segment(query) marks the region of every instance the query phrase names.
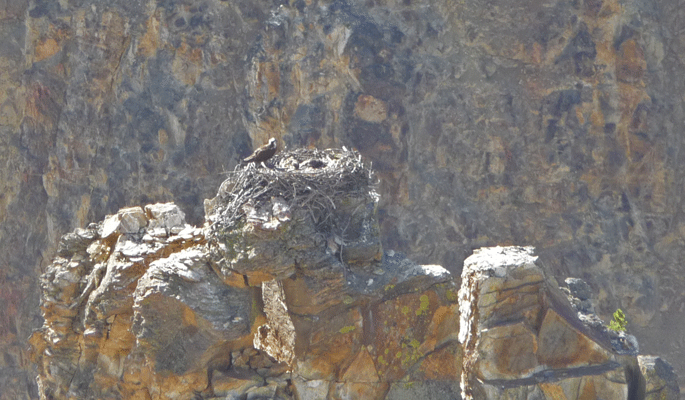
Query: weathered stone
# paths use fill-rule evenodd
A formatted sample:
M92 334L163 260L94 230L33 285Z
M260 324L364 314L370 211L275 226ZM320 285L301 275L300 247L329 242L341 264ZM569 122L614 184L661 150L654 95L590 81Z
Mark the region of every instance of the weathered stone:
M453 382L458 382L461 374L462 362L462 347L455 341L451 341L433 351L425 351L422 344L418 351L427 356L421 358L408 376L407 381L414 382L432 381Z
M32 357L39 370L39 387L43 396L85 398L96 392L98 397L178 399L190 396L295 399L401 399L422 396L461 399L456 383L460 380L465 398L532 399L541 397L629 399L640 393L672 393L676 378L660 360L643 359L641 372L634 354L612 346L613 336L599 326L584 326L564 295L546 277L529 248L494 248L477 250L467 261L459 293L449 273L438 265L416 265L400 253L388 251L379 262L371 258L352 266L343 263L327 246L296 248L308 261L297 266L294 275L282 280L263 281L260 290L245 284L228 285L210 244L227 239L222 230L185 227L174 232L178 222L154 227L140 226L124 234L119 223L106 238L99 238L97 224L64 238L61 252L43 277L45 327L31 337ZM273 234L299 235L291 230L273 230L269 235L250 238L259 248L258 239L273 243L278 240ZM172 219L181 214L169 204L145 208L171 210ZM164 229L164 237L157 241L148 231ZM302 229L319 233L316 225L304 224ZM281 268L281 259L273 259L273 268ZM376 215L361 214L372 223ZM116 215L141 212L128 209ZM628 341L628 334L615 335ZM212 209L222 210L220 201Z
M435 399L461 400L459 387L456 382L424 381L409 381L407 382L398 382L391 384L390 389L385 399L390 400Z
M298 399L303 400L317 400L327 398L330 382L327 380L307 380L299 377L292 380L295 387L295 393Z
M677 378L671 365L660 357L652 356L638 356L637 358L642 376L644 388L644 400L675 400L680 398L680 391L677 382Z
M154 204L145 206L145 212L147 213L149 220L149 229L164 228L169 233L179 233L172 230L177 229L181 229L185 227L185 215L178 207L178 206L172 203L167 203L163 204Z
M380 229L377 220L377 201L362 198L351 200L341 212L349 221L345 231L344 239L341 246L340 255L341 260L353 268L359 265L366 266L373 265L374 262L381 260L383 253L380 238Z
M361 311L357 306L342 310L340 306L328 310L324 313L311 316L301 316L293 315L293 322L296 334L295 351L297 363L296 372L305 379L338 381L338 375L342 373L343 366L348 364L357 353L362 345L364 321Z
M220 347L229 341L237 341L250 333L251 328L253 295L249 289L240 289L224 285L208 266L203 249L191 248L152 262L147 272L138 280L132 307L134 315L132 330L136 336L138 346L154 364L156 371L169 371L181 376L187 371L203 367L220 352L225 350Z
M557 376L547 376L547 378L553 378L551 382L536 382L529 380L510 386L505 385L499 386L494 385L481 388L483 391L480 398L515 399L523 399L530 400L543 398L562 399L580 399L584 400L599 399L624 400L630 399L624 371L622 367L618 367L612 370L592 373L588 375L575 377Z
M360 383L379 383L379 378L372 358L365 347L362 347L358 353L354 358L344 374L343 374L342 379L347 382Z
M603 331L591 329L581 322L563 294L537 264L532 248L510 247L497 247L477 250L465 262L459 294L461 321L459 338L464 348L461 388L463 399L531 399L543 396L550 398L598 398L629 399L638 395L635 358L627 358L613 348L608 335Z
M273 400L290 400L294 398L289 394L290 390L288 384L283 380L281 381L271 382L267 381L265 385L256 386L246 390L245 399L248 400L275 399Z
M496 248L478 250L466 261L462 275L462 286L460 290L460 315L461 321L459 339L462 343L466 343L468 335L472 334L472 325L477 323L479 327L487 328L513 322L517 322L523 319L534 329L538 329L543 310L539 300L539 295L544 289L544 277L541 270L535 266L536 257L532 257L532 248Z
M172 200L185 211L191 224L202 220L202 202L243 157L272 136L289 147L357 147L380 171L380 218L384 248L400 250L424 264L440 264L456 275L472 249L491 243L530 243L557 277L580 276L599 291L595 311L607 321L619 305L629 318L632 333L664 354L680 354L685 337L681 264L684 242L682 126L685 79L680 73L685 44L680 0L492 1L467 0L363 1L357 0L267 1L263 0L139 2L4 0L0 6L0 146L2 197L0 201L0 250L5 257L1 285L0 343L3 393L32 398L38 389L18 389L34 379L23 362L24 340L39 324L39 275L54 256L60 235L130 205ZM685 359L675 359L675 370L685 371Z
M270 197L266 218L279 220L276 229L270 229L249 210L235 220L225 217L231 213L223 187L212 203L205 228L200 229L185 225L183 214L174 204L147 205L145 220L140 208L129 208L107 218L105 230L96 225L65 237L62 250L44 277L44 328L32 337L33 359L39 366L41 395L82 398L96 392L98 397L155 398L186 398L195 395L254 398L293 398L293 393L306 397L350 399L385 397L390 383L405 379L453 382L459 374L461 350L457 343L458 321L455 286L449 273L438 265L417 265L400 253L390 252L379 258L380 247L376 205L378 200L356 153L331 153L335 156L349 156L353 171L362 168L359 180L351 180L346 189L355 195L337 197L323 221L334 220L330 225L311 217L316 210L294 209L285 201ZM342 222L346 223L341 247L332 249L322 238ZM238 262L226 262L226 257L249 248L252 257ZM309 165L292 174L313 174L327 167ZM269 276L281 279L261 282L261 293L253 284ZM354 250L347 261L343 248L347 242ZM273 185L289 178L285 175L272 180ZM287 253L284 259L268 251Z
M234 376L227 376L216 372L212 380L212 385L213 391L208 394L221 398L238 398L251 389L262 385L263 381L260 379L241 379Z
M579 320L596 335L609 339L614 352L621 355L627 355L636 356L639 352L639 344L634 336L623 331L618 332L608 328L604 321L595 314L594 307L594 300L591 295L591 290L585 281L575 278L566 278L567 288L562 287L561 290L566 293L570 304L577 313Z
M571 324L552 308L546 310L544 318L538 332L538 344L537 355L539 362L552 369L565 368L572 368L602 364L609 362L613 358L610 350L605 347L607 343L598 343L590 337L588 331L584 332Z
M357 383L353 382L346 382L336 383L333 387L328 398L338 400L369 399L375 399L382 398L383 395L387 390L388 383Z
M312 268L304 271L292 278L283 281L283 285L289 304L289 309L294 313L302 315L306 314L313 315L343 302L348 291L346 276L348 266L341 263L333 257L324 257L319 268Z
M57 258L44 277L45 327L31 338L33 353L41 371L51 371L40 378L41 393L47 396L86 398L88 393L96 392L105 397L145 398L159 391L198 390L208 386L206 367L221 368L231 364L230 349L251 343L251 322L264 320L254 313L252 289L229 288L220 281L209 266L206 251L196 243L204 238L200 230L187 228L176 235L166 229L184 224L179 208L167 204L150 206L159 221L166 221L155 229L162 229L165 236L172 234L165 242L141 239L149 235L145 230L146 220L141 208L126 208L107 220L114 221L110 230L102 229L108 236L101 239L96 226L77 231L64 240L61 253L70 259ZM157 371L172 371L184 377L176 383L155 379ZM66 379L64 374L70 374L73 378Z
M504 326L491 328L482 333L480 340L482 345L483 353L476 363L475 367L479 378L484 380L507 379L516 379L529 376L538 369L539 364L536 354L538 350L538 339L535 331L531 330L525 323L516 323Z
M565 283L567 284L571 294L572 295L582 301L589 300L592 296L592 291L588 284L584 281L580 279L576 278L566 278Z
M89 294L85 317L92 323L94 319L102 320L116 314L129 311L133 303L133 295L138 279L145 273L148 268L144 261L150 255L160 250L161 246L157 245L146 246L125 235L121 235L118 239L106 264L96 264L96 275L92 277L93 292Z
M616 75L619 80L631 83L637 83L641 81L647 67L643 51L635 40L631 39L621 43L618 54L618 58L616 64Z
M102 232L101 236L104 238L109 238L113 233L128 234L138 233L139 230L147 225L147 218L141 207L133 207L129 208L123 209L116 214L108 217L103 221Z
M285 363L291 370L295 362L295 329L289 315L284 292L279 281L262 282L262 299L264 307L264 313L267 319L266 324L259 327L257 333L254 337L253 342L254 347L265 351L276 360Z
M295 272L296 259L299 254L306 254L322 247L314 229L309 223L296 221L308 221L308 215L302 214L296 214L292 221L286 222L277 230L259 228L260 222L253 223L248 222L241 227L233 229L229 232L216 243L216 248L221 259L214 267L228 280L233 272L237 272L245 276L250 285L258 285L265 281L287 278ZM282 232L291 232L294 234L286 236Z
M357 99L354 110L355 115L361 119L370 122L379 123L384 121L387 117L387 104L381 100L368 95L360 95Z

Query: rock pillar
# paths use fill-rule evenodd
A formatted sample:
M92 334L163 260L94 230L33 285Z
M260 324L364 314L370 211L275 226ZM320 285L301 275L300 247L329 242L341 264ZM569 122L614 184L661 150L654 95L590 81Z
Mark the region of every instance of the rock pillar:
M610 341L583 325L555 283L546 278L531 247L496 247L477 250L465 262L459 294L460 320L459 339L463 347L463 366L461 379L462 397L466 399L598 398L613 399L627 399L630 387L626 377L629 363L612 351Z

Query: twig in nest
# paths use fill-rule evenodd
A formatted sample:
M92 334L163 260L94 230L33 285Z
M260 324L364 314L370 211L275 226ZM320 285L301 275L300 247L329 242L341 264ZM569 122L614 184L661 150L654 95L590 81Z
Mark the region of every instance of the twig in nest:
M355 151L336 149L321 150L311 149L298 149L278 154L270 160L271 168L259 168L254 165L237 168L221 186L219 195L221 205L217 203L216 214L221 215L219 219L213 219L213 225L218 224L224 227L233 226L244 214L243 205L249 203L255 208L259 208L270 202L272 197L282 197L291 207L308 208L317 226L326 223L332 224L331 215L337 206L334 200L342 196L366 196L373 191L374 180L371 170L364 165L360 155Z

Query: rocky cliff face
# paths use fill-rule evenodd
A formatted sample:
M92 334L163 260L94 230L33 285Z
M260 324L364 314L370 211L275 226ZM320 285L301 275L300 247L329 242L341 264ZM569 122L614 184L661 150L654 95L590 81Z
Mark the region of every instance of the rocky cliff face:
M186 223L184 213L172 203L126 208L98 223L63 236L57 256L41 279L44 326L31 337L31 359L38 367L38 393L41 399L419 399L535 399L539 398L608 399L678 399L677 379L670 365L659 357L637 357L637 343L631 335L611 333L591 311L592 303L585 295L584 303L577 301L579 279L566 290L577 309L545 274L531 248L483 248L466 260L460 290L454 277L439 265L418 265L395 251L382 252L377 220L377 195L357 152L299 151L278 156L273 169L239 168L222 185L216 198L206 201L206 222L200 229Z
M440 264L456 274L473 248L501 244L533 245L554 275L583 277L598 294L598 313L607 320L617 307L626 311L632 329L648 352L681 354L685 349L684 294L681 262L685 241L683 202L683 69L685 8L681 0L487 1L480 0L392 1L257 0L71 1L16 0L0 2L0 154L4 167L0 172L0 248L6 256L0 275L0 349L0 395L13 399L35 396L25 348L30 331L40 326L38 277L56 254L59 236L130 205L175 201L195 226L202 220L202 199L208 198L238 160L273 135L282 146L355 147L380 171L379 223L385 246L403 251L420 263ZM676 369L685 370L685 361L676 359Z
M370 186L368 170L362 167L358 152L299 152L299 157L281 158L274 170L259 170L250 166L228 179L214 199L207 201L207 222L202 229L186 225L183 213L172 203L122 209L102 222L63 237L58 256L41 278L44 327L31 338L33 360L38 365L40 398L210 399L249 398L396 398L415 392L457 394L459 365L457 286L447 270L438 266L419 266L397 252L382 253L377 218L377 196Z

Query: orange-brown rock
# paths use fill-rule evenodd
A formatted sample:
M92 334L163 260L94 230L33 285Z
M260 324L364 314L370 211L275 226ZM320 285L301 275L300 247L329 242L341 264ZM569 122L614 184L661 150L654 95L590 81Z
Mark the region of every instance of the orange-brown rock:
M252 324L265 320L251 303L258 301L256 289L231 287L224 284L209 266L203 230L186 225L183 214L174 204L157 204L139 208L126 208L98 223L65 236L60 243L60 253L43 277L43 303L45 322L42 330L31 336L32 356L39 369L39 385L41 396L49 398L99 398L112 396L130 398L177 398L178 394L210 387L211 372L231 366L233 350L251 344Z
M637 343L632 335L610 333L593 312L590 286L578 279L567 279L566 297L546 275L530 248L500 247L478 249L466 262L459 291L453 277L439 265L418 265L396 251L381 252L373 177L355 150L298 150L278 153L271 168L243 167L223 183L216 197L206 201L206 224L200 229L185 223L185 214L172 203L125 208L97 223L63 236L57 256L42 277L44 326L31 337L31 358L37 367L40 398L218 399L223 398L322 399L492 398L529 399L536 397L587 399L636 399L643 394L654 396L678 394L674 374L661 359L636 358Z
M59 254L43 277L44 327L32 336L32 359L38 366L40 395L46 398L98 398L109 397L155 399L225 398L234 397L365 399L386 398L392 383L410 379L432 388L433 382L453 382L459 374L461 350L457 343L458 322L455 285L446 269L433 265L419 266L397 252L381 253L376 212L377 199L368 173L356 151L301 152L280 154L275 160L282 173L250 167L238 172L240 186L229 178L215 198L207 201L207 225L197 229L185 223L184 214L172 203L126 208L98 223L63 237ZM327 192L298 192L298 185L334 189L341 181L346 189L337 193L330 208L321 209L315 195L329 201ZM302 155L319 162L300 163L300 169L284 168ZM265 178L270 182L253 195L240 197ZM342 238L332 247L325 236ZM280 191L280 200L269 194L271 189Z
M513 247L497 247L478 250L465 261L459 298L461 315L460 338L464 350L461 383L463 399L530 399L539 396L558 399L594 399L598 398L625 399L641 398L640 384L642 377L637 367L636 348L626 345L634 337L609 333L602 324L590 319L586 308L574 309L556 285L546 277L544 270L539 266L531 248ZM587 285L578 280L570 280L568 293L579 294L586 303L588 294ZM586 304L575 298L576 307ZM580 315L588 322L581 322Z
M38 366L40 395L46 398L93 398L169 399L259 397L286 399L402 399L419 397L528 399L537 397L588 399L632 399L636 396L678 396L675 374L661 358L636 357L631 335L612 335L592 317L589 286L577 279L567 280L571 304L547 277L529 248L483 248L467 260L459 293L451 276L439 266L421 266L390 250L378 262L370 258L365 264L343 265L325 242L306 250L320 263L302 263L286 279L261 282L261 290L249 285L231 285L222 278L211 246L217 247L228 237L244 234L243 244L261 240L273 243L274 237L254 237L249 229L227 236L221 225L201 229L185 224L181 210L169 203L128 208L62 238L59 255L43 277L45 325L31 337L32 359ZM229 222L221 194L210 202L208 221ZM333 275L340 286L321 304L315 292L327 290L317 280L328 282ZM284 219L283 232L296 235L297 226ZM285 270L277 264L288 259L272 258L275 270ZM259 262L258 268L269 269L269 263ZM243 225L259 225L244 218ZM375 214L361 214L365 218L375 218Z
M641 81L644 75L646 68L646 63L643 51L636 42L637 41L631 39L624 42L620 45L616 67L616 75L619 80L631 83L637 83Z
M272 136L289 148L357 148L376 168L380 178L378 212L383 244L425 264L440 264L456 276L473 249L498 244L533 244L554 277L583 276L598 294L597 313L606 319L620 306L631 319L631 332L664 355L684 353L685 329L682 261L685 245L683 122L685 118L684 23L682 0L518 0L382 0L196 0L133 1L3 0L0 7L0 252L4 257L0 273L0 393L11 398L32 398L38 391L26 358L26 338L43 323L39 310L40 278L55 257L60 236L129 206L174 201L196 227L203 221L202 203L245 156ZM247 281L238 273L220 274L227 286L257 287L284 271L251 273ZM685 357L671 360L685 386ZM325 237L334 248L337 239Z

